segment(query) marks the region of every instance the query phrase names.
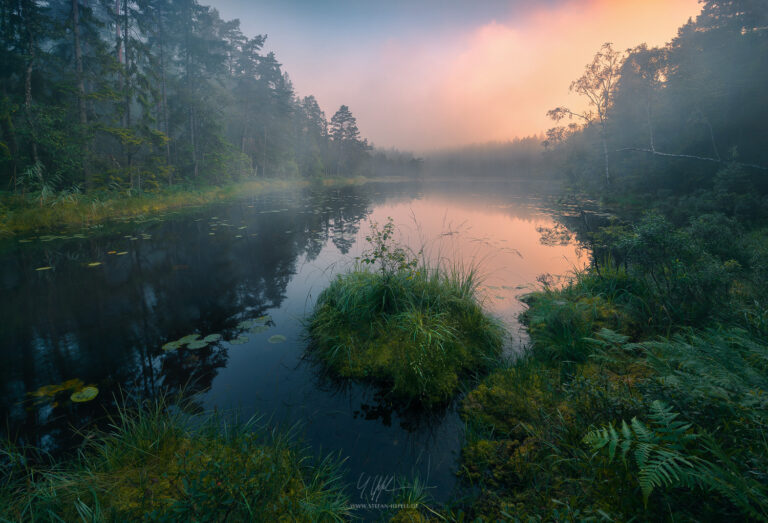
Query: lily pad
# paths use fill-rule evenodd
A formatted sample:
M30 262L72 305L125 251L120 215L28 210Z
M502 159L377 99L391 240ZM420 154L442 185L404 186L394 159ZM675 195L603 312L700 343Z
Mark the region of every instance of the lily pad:
M198 341L193 341L188 344L187 347L190 350L196 350L204 348L209 344L204 340L196 340Z
M241 335L236 338L228 342L232 345L241 345L246 343L250 340L247 336Z
M256 334L266 332L270 328L266 325L257 325L253 327L252 327L249 332Z
M89 267L96 267L101 265L103 263L99 262L91 262L86 265Z
M41 267L34 269L37 271L43 271L50 270L54 267L48 266L43 266L45 267Z
M182 344L178 340L176 341L168 342L162 346L162 350L166 352L174 351L175 350L179 348Z
M199 340L200 336L199 334L191 334L183 337L178 340L179 345L185 345L195 341Z
M274 335L269 338L268 339L267 341L272 344L282 343L286 341L288 339L283 335Z
M91 401L98 395L99 391L97 387L93 386L87 386L80 390L73 393L70 397L71 400L78 403Z
M119 252L115 255L120 256L128 254L128 252L126 251L121 251L123 252Z
M252 319L248 319L250 320L244 320L238 323L237 326L238 329L249 329L258 323Z
M221 334L215 333L216 334L211 334L203 338L202 342L203 341L207 343L213 343L218 341L222 338Z

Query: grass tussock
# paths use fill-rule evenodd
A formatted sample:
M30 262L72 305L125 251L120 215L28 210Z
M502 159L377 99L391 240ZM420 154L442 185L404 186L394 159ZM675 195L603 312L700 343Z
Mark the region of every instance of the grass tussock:
M373 248L354 269L337 277L319 297L309 324L313 355L338 376L375 382L388 386L393 397L415 401L426 406L447 402L455 393L463 376L489 368L501 352L504 332L499 323L485 312L478 297L478 273L474 267L430 265L424 259L420 261L392 242L392 220L381 230L375 225L371 240Z
M260 426L254 421L231 424L212 417L192 429L185 415L173 413L160 402L137 410L122 409L109 431L87 436L86 446L72 462L47 466L33 466L22 453L6 447L0 456L0 506L4 507L2 517L11 521L278 521L339 521L349 516L348 503L340 482L339 461L330 457L313 463L290 435Z

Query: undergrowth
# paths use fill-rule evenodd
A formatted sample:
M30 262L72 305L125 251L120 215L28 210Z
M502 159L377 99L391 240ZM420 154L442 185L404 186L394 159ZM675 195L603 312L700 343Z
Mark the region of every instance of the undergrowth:
M187 416L159 401L136 409L121 408L108 431L85 435L86 444L74 460L56 464L34 460L22 449L0 448L0 521L279 521L338 521L349 517L348 500L341 485L340 460L331 456L318 460L310 459L290 433L267 428L254 419L241 423L230 423L212 415L191 425Z
M531 346L515 361L494 371L462 401L462 414L468 429L459 475L475 497L466 505L471 518L519 520L768 520L768 445L765 437L768 414L768 351L766 324L766 230L734 234L734 224L719 217L700 217L687 228L675 229L657 215L649 215L633 227L604 233L600 261L558 290L545 283L542 289L523 298L530 308L521 315L531 335ZM729 238L733 245L725 249L717 238Z

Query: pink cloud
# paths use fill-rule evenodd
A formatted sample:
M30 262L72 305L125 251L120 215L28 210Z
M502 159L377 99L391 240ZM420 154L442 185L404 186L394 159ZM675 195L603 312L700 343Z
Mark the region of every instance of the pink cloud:
M342 103L349 105L358 118L361 131L378 145L420 150L493 140L502 140L541 132L551 125L545 114L548 109L564 103L579 104L568 92L569 83L577 77L602 43L612 41L618 50L644 43L661 45L675 36L677 28L700 11L697 0L575 0L556 8L538 8L512 19L495 21L458 34L427 28L417 37L401 38L393 37L373 48L348 49L329 64L308 63L292 65L288 70L301 72L296 83L299 90L316 94L321 103L331 112Z

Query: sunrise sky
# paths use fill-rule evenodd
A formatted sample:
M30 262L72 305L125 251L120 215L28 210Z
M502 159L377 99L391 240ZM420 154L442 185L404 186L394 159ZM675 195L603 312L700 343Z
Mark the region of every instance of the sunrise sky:
M560 104L578 105L579 101L568 94L568 85L579 75L603 42L613 42L618 50L644 43L660 46L674 37L678 27L699 13L698 0L546 0L542 1L500 0L330 0L210 0L226 19L239 18L245 34L268 34L268 50L273 50L290 76L299 96L314 94L329 118L342 103L350 106L363 135L379 146L422 152L437 148L489 141L500 141L541 132L552 125L545 112Z

